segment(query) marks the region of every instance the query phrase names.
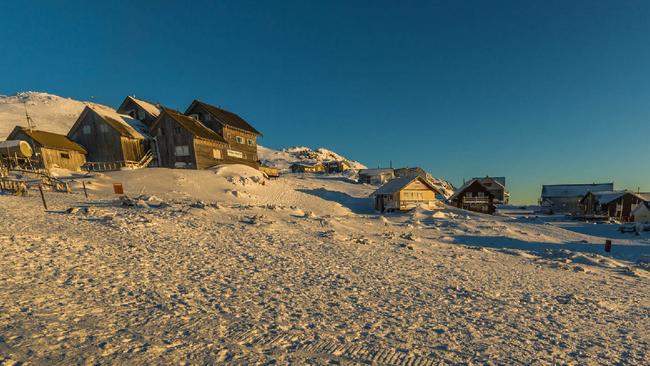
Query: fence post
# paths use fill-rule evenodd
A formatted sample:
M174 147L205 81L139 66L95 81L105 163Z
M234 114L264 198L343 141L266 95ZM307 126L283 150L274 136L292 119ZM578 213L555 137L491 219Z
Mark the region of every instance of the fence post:
M41 196L45 211L46 209L46 212L48 208L47 207L46 201L44 195L44 194L41 183L40 185L39 183L39 188L40 196Z
M87 200L88 196L86 186L84 181L82 179L82 184L84 192L85 197Z

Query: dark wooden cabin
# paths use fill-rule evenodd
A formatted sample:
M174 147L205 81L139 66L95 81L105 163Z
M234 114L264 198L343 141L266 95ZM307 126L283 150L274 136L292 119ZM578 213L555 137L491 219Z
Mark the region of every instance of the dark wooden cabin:
M67 136L44 131L35 130L20 126L16 126L6 139L9 140L22 140L27 142L33 150L34 154L32 158L35 163L36 167L47 170L57 167L74 171L80 171L82 166L86 161L86 150L78 144L70 140Z
M160 166L172 168L203 169L224 163L224 157L228 148L228 144L222 137L195 118L177 112L163 107L161 114L153 125L151 132L156 137L158 149L158 160Z
M85 147L88 152L87 158L88 164L105 163L115 163L116 168L125 167L139 167L146 166L151 160L155 147L151 138L148 134L146 126L141 122L129 116L118 113L109 109L93 106L86 106L68 134L70 139Z
M494 203L494 196L487 187L482 184L479 179L473 179L465 183L462 187L461 187L449 198L449 202L454 206L463 209L483 213L492 214L496 211L496 207Z
M626 222L633 220L632 212L636 206L644 202L644 198L634 193L626 191L599 191L597 192L588 192L580 201L580 205L582 212L583 218L611 218Z
M162 108L160 104L150 102L130 96L127 96L117 110L118 113L127 115L144 123L150 129L159 116Z
M248 165L257 169L259 166L258 161L257 144L257 140L262 134L238 115L206 103L196 100L194 100L186 111L184 115L193 116L222 137L228 144L224 158L225 163L235 163Z
M494 195L495 203L504 204L509 204L510 193L506 191L506 177L494 177L486 176L484 177L480 177L472 178L478 180L484 186Z

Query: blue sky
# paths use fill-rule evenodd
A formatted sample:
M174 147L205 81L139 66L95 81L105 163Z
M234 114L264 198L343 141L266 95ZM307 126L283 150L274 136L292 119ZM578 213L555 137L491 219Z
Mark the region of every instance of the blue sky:
M459 186L465 177L505 174L515 203L535 202L544 183L563 183L615 181L617 188L650 190L650 1L282 1L136 1L13 1L0 4L0 95L33 90L117 106L128 93L183 110L195 97L241 114L265 134L260 144L278 148L294 145L329 148L369 165L419 165Z

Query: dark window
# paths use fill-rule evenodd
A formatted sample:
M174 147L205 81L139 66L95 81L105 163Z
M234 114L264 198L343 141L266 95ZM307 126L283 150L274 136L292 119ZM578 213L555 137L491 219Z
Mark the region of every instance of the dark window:
M181 132L181 128L180 126L176 126L174 127L174 131L176 134L180 134Z
M67 153L61 152L60 155L61 158L66 159L70 159L70 157L69 153Z

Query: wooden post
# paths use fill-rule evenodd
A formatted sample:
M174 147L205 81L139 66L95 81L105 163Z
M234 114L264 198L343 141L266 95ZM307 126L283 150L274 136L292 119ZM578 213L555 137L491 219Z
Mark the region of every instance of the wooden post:
M82 181L83 191L84 189L84 193L86 200L88 197L88 195L85 183L86 182Z
M48 208L47 207L46 201L44 195L44 193L42 189L42 185L40 183L39 185L39 190L42 200L44 207L45 210L47 211Z
M611 252L612 246L612 241L610 240L606 240L605 245L605 249L604 247L605 252Z

